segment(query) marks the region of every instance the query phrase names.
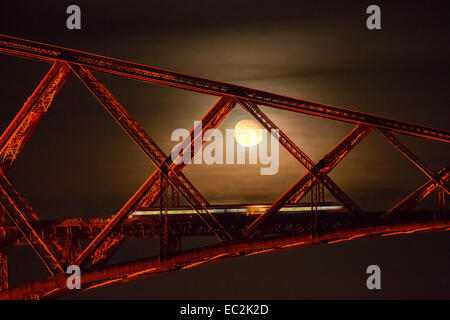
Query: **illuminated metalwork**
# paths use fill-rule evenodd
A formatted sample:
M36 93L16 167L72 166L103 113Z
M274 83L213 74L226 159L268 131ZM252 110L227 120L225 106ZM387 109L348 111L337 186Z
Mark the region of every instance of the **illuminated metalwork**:
M450 217L447 213L447 219L436 223L428 220L418 222L400 223L393 225L391 221L381 224L366 225L349 227L350 223L340 229L322 234L312 239L309 232L297 232L277 237L248 239L229 243L221 243L214 245L185 251L168 260L160 261L159 257L152 257L104 267L83 272L82 285L84 290L130 281L159 274L166 272L188 268L211 262L242 256L287 249L298 248L320 244L329 244L377 236L389 236L403 234L411 234L416 232L437 231L450 231ZM0 292L0 299L24 299L51 298L69 294L73 291L68 290L66 286L66 274L61 274L49 278ZM429 219L429 213L424 218ZM342 217L335 220L342 221Z
M450 133L444 131L318 103L286 97L263 91L164 70L120 60L17 38L0 35L0 53L26 57L53 63L51 69L0 138L0 271L0 298L14 299L49 298L67 294L64 267L69 264L79 264L83 270L82 285L84 290L220 260L233 257L306 246L321 243L333 243L372 236L401 234L425 231L450 230L450 214L445 209L445 194L449 192L450 167L436 173L428 167L392 134L399 133L450 143ZM47 111L51 103L72 72L83 82L116 121L158 168L112 218L62 221L42 221L5 175ZM216 128L238 103L246 110L288 150L309 172L272 204L239 207L227 206L219 208L210 205L206 199L183 174L184 163L178 164L162 151L110 92L95 76L93 70L147 82L218 96L219 100L204 117L201 122L175 149L179 158L189 151L191 158L207 138L208 129ZM328 173L361 141L371 132L374 128L431 179L385 213L365 212L328 177ZM356 124L355 128L332 150L315 164L260 110L259 106L267 106ZM51 273L50 278L8 289L7 246L26 245L31 246ZM106 265L112 255L126 239L153 237L160 238L160 256L118 264ZM220 243L182 252L182 236L218 236ZM437 209L433 212L411 211L415 206L434 191ZM346 209L325 206L321 187L326 188ZM312 192L310 209L297 209L298 203L308 192ZM140 216L139 212L149 212L151 206L155 207L159 198L159 215ZM169 208L168 193L169 186L177 208ZM179 193L187 201L188 208L179 208ZM171 214L175 211L189 211L189 214ZM81 240L91 241L82 249ZM4 215L11 220L5 222Z
M398 212L404 212L412 209L423 200L432 192L436 191L436 184L432 178L428 182L423 185L406 197L392 208L387 211L382 217L386 218ZM438 172L438 174L441 180L447 184L450 179L450 167L447 167Z
M426 127L336 107L283 96L244 87L183 74L111 58L60 47L17 38L4 35L0 35L0 51L7 54L17 55L52 62L57 60L76 63L95 70L143 81L181 88L189 90L221 96L226 95L252 100L258 104L272 106L277 108L319 116L358 124L362 123L374 126L387 128L393 131L448 143L450 142L450 133Z
M5 172L11 167L17 156L37 127L46 113L54 98L66 82L70 74L70 68L64 63L56 61L49 72L26 102L20 111L5 131L0 138L0 167Z
M30 206L18 192L2 172L0 172L0 202L5 213L18 228L50 272L52 274L53 274L63 271L63 269L55 254L47 244L43 241L39 235L34 229L28 216L35 216L35 214ZM34 245L33 239L36 239L39 244L39 247ZM25 214L26 211L29 214Z

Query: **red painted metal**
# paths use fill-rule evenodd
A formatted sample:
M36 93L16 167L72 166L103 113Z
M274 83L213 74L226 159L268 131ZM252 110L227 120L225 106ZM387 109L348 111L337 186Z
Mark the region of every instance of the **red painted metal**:
M4 290L8 289L8 268L7 251L6 247L0 247L0 292Z
M301 234L265 239L255 239L240 241L232 243L224 243L191 250L183 252L172 258L165 261L160 261L159 257L154 257L107 266L84 273L82 279L82 288L85 290L122 283L171 271L189 268L230 258L296 248L300 248L320 244L331 244L339 242L378 236L392 236L402 234L410 234L418 232L450 230L450 220L440 221L441 222L414 223L394 225L388 222L383 225L375 225L331 232L311 239L310 235ZM34 299L53 298L69 294L74 292L66 288L66 277L63 273L59 275L0 292L0 299Z
M436 191L436 184L434 179L430 179L430 180L413 192L406 197L385 213L381 216L384 218L390 217L392 215L398 212L403 212L408 211L412 209L416 206L423 200L432 192ZM450 166L443 169L438 172L438 177L439 175L441 182L448 183L450 179Z
M80 66L72 64L71 68L104 106L112 116L129 135L151 160L160 171L183 196L186 200L205 222L216 234L222 241L227 240L231 240L231 236L227 232L207 209L207 205L198 194L198 192L181 172L176 173L170 169L166 162L167 156L145 132L139 124L127 113L125 109L99 81L94 76L91 72ZM121 210L110 223L82 252L75 262L76 264L82 265L91 254L101 245L104 240L112 231L117 224L126 216L128 211Z
M271 93L87 53L16 38L0 35L0 52L51 62L53 67L0 138L0 203L0 207L14 224L0 220L0 299L50 298L67 294L63 265L71 263L81 265L83 270L82 286L85 290L206 263L232 257L310 245L317 243L331 243L371 236L426 231L450 230L450 223L444 207L450 171L447 167L436 174L393 136L394 132L450 143L450 133L444 131L336 107L283 96ZM256 219L251 216L223 216L220 221L209 212L209 203L181 172L186 164L175 164L154 142L91 71L99 71L134 79L219 96L219 100L202 120L202 130L193 130L178 147L181 156L190 149L192 157L203 142L208 129L217 127L238 102L268 130L277 129L275 134L281 143L309 172ZM72 70L86 85L113 117L158 168L117 213L113 218L88 221L74 221L54 224L40 220L29 204L17 191L4 173L12 164L42 119L55 96L64 84ZM369 134L374 127L411 161L430 177L429 181L382 215L363 212L327 175L357 144ZM317 163L313 163L259 108L258 104L358 124L354 130ZM6 246L19 245L31 245L52 274L50 278L8 289ZM325 186L345 207L347 211L322 214L317 221L317 207L324 195L313 196L314 220L301 215L292 216L277 214L281 206L297 202L315 186ZM189 217L169 217L166 213L158 223L126 218L138 208L154 205L159 196L161 212L168 210L167 189L169 185L182 195L197 214ZM156 257L105 266L106 262L126 238L161 237L161 254ZM217 245L181 252L181 236L208 235L217 235L223 241ZM409 211L432 192L437 193L438 213L434 218L426 212L417 218L417 212ZM261 233L250 239L231 240L243 234L247 237L257 230ZM80 239L93 239L82 251ZM64 249L58 244L65 240ZM408 213L404 215L394 214L400 212Z
M362 210L334 183L329 177L321 172L319 168L317 168L313 161L309 158L264 114L262 112L253 102L246 100L238 99L239 103L269 132L273 135L275 135L278 140L310 173L316 179L338 200L346 207L348 211L356 216L363 216L364 214Z
M332 171L344 157L361 141L371 132L373 128L365 125L358 125L331 151L322 158L316 165L325 175ZM288 202L291 203L297 203L308 193L312 186L318 183L310 173L307 173L293 188L298 189Z
M13 55L20 56L51 62L58 60L75 63L99 71L138 80L220 96L228 95L251 100L259 104L273 107L357 124L361 123L384 128L397 132L443 142L450 143L450 133L445 131L422 126L337 107L284 96L244 87L161 69L75 50L4 35L0 35L0 52Z
M0 202L6 214L21 232L52 275L56 274L58 272L63 270L60 262L50 247L42 240L40 236L33 227L31 222L27 217L35 215L31 207L19 193L3 173L0 170ZM40 246L35 246L32 239L36 239ZM28 214L23 213L28 211Z
M415 165L422 171L431 179L435 181L447 194L450 194L449 189L445 186L445 182L441 180L439 176L432 170L422 161L411 151L404 146L393 134L386 130L381 128L377 128L377 131L383 136L406 157Z

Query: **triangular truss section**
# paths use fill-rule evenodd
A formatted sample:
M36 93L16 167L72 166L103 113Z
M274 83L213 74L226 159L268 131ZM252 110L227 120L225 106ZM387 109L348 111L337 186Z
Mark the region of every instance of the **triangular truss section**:
M55 281L42 283L42 286L27 286L15 290L7 290L6 250L0 247L0 288L7 297L42 297L64 291L62 281L65 267L70 264L79 265L86 272L103 266L128 236L120 229L137 208L159 206L161 222L159 237L161 246L159 260L160 265L169 270L205 263L224 256L248 254L254 250L266 250L265 244L271 245L269 240L252 247L253 241L263 234L262 226L285 205L296 204L310 191L312 205L323 200L323 188L341 203L346 213L359 225L370 226L371 221L366 214L328 175L353 148L373 131L377 132L396 148L428 177L429 181L377 218L378 223L400 212L409 211L431 193L435 193L439 208L433 222L439 221L439 214L445 204L445 195L449 193L450 166L436 172L431 169L395 137L395 132L442 142L450 143L450 133L443 131L354 111L279 95L216 81L205 79L50 45L0 35L0 52L53 62L50 70L11 123L0 137L0 223L4 224L5 216L9 217L25 241L31 246L47 268ZM155 171L113 217L107 221L83 250L80 245L80 241L75 234L68 233L64 241L46 239L46 231L38 228L39 217L26 200L17 190L7 176L7 172L47 112L53 100L72 72L77 76L156 167ZM181 158L189 149L191 158L207 138L206 134L218 126L236 105L240 105L256 119L308 172L303 176L271 205L255 219L248 219L239 226L223 225L211 211L210 204L182 172L185 165L183 161L178 164L158 146L106 87L95 75L94 70L148 82L175 87L217 96L218 100L198 125L201 129L194 127L174 151ZM352 123L356 126L330 151L315 163L268 117L262 112L259 106L267 106ZM169 205L169 189L175 202L180 203L178 197L186 201L201 221L203 226L220 240L219 245L237 250L210 257L196 256L196 252L181 254L180 238L171 232L172 227L167 217ZM127 277L116 272L123 266L112 266L98 278L93 277L92 285L98 286L110 279L121 279ZM323 235L319 232L316 215L311 233L317 239ZM212 248L201 252L216 253ZM138 270L139 261L131 265ZM279 248L281 239L273 242ZM289 246L299 245L287 241ZM151 274L149 270L140 274Z

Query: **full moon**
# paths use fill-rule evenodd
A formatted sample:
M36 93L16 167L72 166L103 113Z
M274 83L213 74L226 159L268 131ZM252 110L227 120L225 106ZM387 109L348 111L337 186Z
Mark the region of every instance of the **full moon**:
M250 147L259 144L262 138L262 131L260 126L254 121L250 119L245 119L238 122L234 128L234 136L237 142L241 145L245 147Z

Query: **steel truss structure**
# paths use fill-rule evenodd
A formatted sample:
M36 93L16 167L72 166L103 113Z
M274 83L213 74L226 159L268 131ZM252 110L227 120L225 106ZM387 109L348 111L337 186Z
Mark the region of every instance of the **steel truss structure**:
M450 166L435 172L398 140L395 134L400 133L450 144L450 133L445 131L332 106L283 96L258 90L169 71L111 58L8 36L0 35L0 53L29 58L52 63L50 70L0 137L0 299L37 299L58 297L73 292L67 289L65 268L74 263L82 268L82 288L85 290L239 256L324 243L331 243L365 237L450 229L450 214L445 209L445 197L449 192ZM280 143L308 172L262 213L255 215L231 215L211 213L211 205L182 172L185 164L178 164L158 146L112 94L96 77L93 72L103 72L149 83L168 86L218 96L218 101L204 117L198 126L176 147L180 158L188 151L191 158L207 138L209 129L216 128L237 104L248 112L267 130L278 139ZM42 221L29 203L17 190L6 174L44 117L52 102L72 73L79 78L108 112L145 154L157 169L111 219L82 219L59 221ZM364 212L328 175L350 151L373 131L379 133L429 178L427 182L386 212L374 213ZM355 128L316 164L268 117L263 113L259 106L271 107L356 124ZM32 248L50 273L49 278L8 289L7 246L26 245ZM160 239L160 255L153 257L116 264L106 264L125 239L153 237ZM322 188L326 189L346 210L321 214L312 200L310 214L283 215L279 208L298 203L309 191L314 202L323 201ZM219 244L183 251L181 237L207 235L218 237ZM181 196L196 215L168 216L169 199L169 187L173 199ZM411 210L431 193L436 194L436 210L432 212ZM158 205L159 198L160 215L156 217L129 218L135 210ZM80 244L81 239L89 239L89 244L83 248Z

